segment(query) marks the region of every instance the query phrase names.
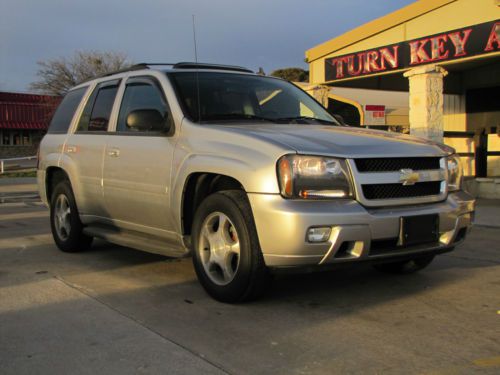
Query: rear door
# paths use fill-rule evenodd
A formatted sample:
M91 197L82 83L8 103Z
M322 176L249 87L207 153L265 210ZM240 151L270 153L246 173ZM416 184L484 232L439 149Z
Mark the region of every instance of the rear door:
M104 157L104 196L107 209L116 226L156 234L167 238L173 235L171 232L173 228L169 207L171 168L174 145L174 133L175 129L169 107L160 84L154 77L150 76L130 77L126 82L120 107L115 132L109 139ZM137 113L143 111L154 111L163 117L165 127L153 126L139 129L132 127L127 119L131 113Z
M72 159L75 170L73 174L79 178L78 185L75 191L79 209L81 215L100 217L108 217L104 204L102 184L102 173L104 152L107 139L107 132L120 80L112 80L100 83L96 86L87 101L75 130L67 139L64 151L67 156Z
M46 181L45 170L51 166L59 165L60 157L66 141L71 124L76 120L76 115L79 111L80 104L85 94L89 87L85 86L80 88L74 89L68 92L58 107L52 118L47 134L43 139L40 145L39 154L39 169L37 174L39 190L41 198L47 203L50 201L51 197L46 197Z

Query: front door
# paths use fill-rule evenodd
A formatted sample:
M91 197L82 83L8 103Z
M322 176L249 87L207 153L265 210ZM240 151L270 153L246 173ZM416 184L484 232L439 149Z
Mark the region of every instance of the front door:
M170 135L174 129L167 103L159 83L153 77L132 77L127 80L119 112L115 134L109 137L104 156L104 196L107 210L116 226L169 237L173 236L173 225L169 209L171 168L175 138Z

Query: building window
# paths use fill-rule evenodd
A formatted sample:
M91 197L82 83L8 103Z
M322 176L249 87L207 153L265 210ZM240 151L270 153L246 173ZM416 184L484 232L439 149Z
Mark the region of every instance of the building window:
M29 132L23 132L22 137L22 144L25 145L31 145L31 133Z
M3 130L1 133L1 145L9 145L11 144L10 139L10 132L7 130Z
M22 144L22 139L21 132L19 131L15 131L13 132L12 133L12 137L13 143L11 143L15 146L21 146Z
M0 146L29 146L33 144L32 133L26 130L0 130Z

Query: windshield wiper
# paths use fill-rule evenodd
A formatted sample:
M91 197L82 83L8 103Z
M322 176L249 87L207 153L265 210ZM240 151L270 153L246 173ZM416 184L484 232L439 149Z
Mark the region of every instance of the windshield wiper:
M282 117L278 118L271 118L255 115L250 114L234 113L222 113L218 114L212 114L203 116L202 121L232 120L256 120L265 122L269 122L281 124L294 121L301 120L316 121L323 124L334 125L339 125L337 122L318 118L307 116Z
M283 121L287 121L306 120L316 121L318 122L331 125L339 125L337 122L318 118L307 116L295 116L293 117L288 117L276 118L273 120L282 122Z
M214 114L206 115L202 117L202 121L225 120L254 120L270 122L276 122L276 120L271 118L264 117L250 114L232 113L223 113L219 114Z

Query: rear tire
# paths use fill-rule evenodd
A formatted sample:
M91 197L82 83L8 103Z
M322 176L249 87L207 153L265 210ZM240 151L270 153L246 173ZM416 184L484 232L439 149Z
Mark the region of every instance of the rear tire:
M215 193L207 197L200 205L196 212L193 223L192 238L192 250L194 267L199 281L209 295L218 301L230 303L241 302L255 299L263 293L270 279L268 270L265 265L261 251L249 203L244 192L234 190Z
M418 271L427 267L433 260L435 256L433 255L424 256L415 258L410 260L389 263L375 264L373 267L379 271L386 273L395 274L409 274L414 273Z
M68 180L64 180L56 184L52 194L50 208L50 219L52 234L57 247L64 252L79 252L88 249L91 245L93 237L88 236L83 233L83 226L80 220L74 196L70 184Z

